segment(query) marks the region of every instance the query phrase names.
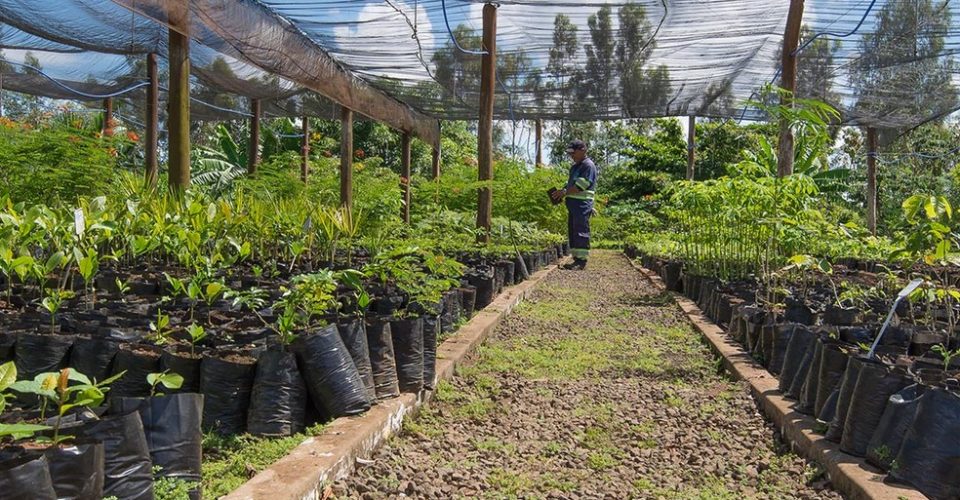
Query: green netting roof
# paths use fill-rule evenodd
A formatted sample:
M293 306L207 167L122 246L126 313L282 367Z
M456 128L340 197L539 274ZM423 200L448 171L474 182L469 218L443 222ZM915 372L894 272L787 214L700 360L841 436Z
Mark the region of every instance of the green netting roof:
M498 75L496 115L499 119L556 118L585 120L679 115L757 117L742 103L779 75L779 58L789 2L745 0L527 1L498 2ZM426 116L445 119L477 118L480 56L474 54L480 47L483 2L455 0L190 0L189 14L196 117L210 119L244 116L250 96L266 100L268 113L290 115L306 112L335 117L332 105L295 83L321 78L331 70L347 70L364 92L383 92ZM951 21L960 5L942 0L806 0L798 92L801 96L824 98L842 109L845 123L904 129L951 114L957 107L954 54L960 42L960 34ZM0 65L5 89L63 98L87 99L133 88L145 78L144 55L149 52L166 53L168 16L179 2L156 0L0 0L0 47L6 64ZM46 77L20 65L26 61L38 63ZM138 89L127 95L138 101Z

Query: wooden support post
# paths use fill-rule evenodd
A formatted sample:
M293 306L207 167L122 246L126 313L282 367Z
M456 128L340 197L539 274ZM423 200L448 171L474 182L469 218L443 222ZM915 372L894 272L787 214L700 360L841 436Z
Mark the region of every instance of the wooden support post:
M535 166L539 167L543 166L543 156L542 133L542 129L543 123L542 119L539 118L535 120L535 145L536 149L535 162Z
M352 211L353 173L353 157L354 153L353 142L353 112L349 108L341 107L341 130L340 194L341 206L345 208L349 211Z
M302 142L301 175L301 179L304 184L308 183L309 165L310 139L310 131L309 118L305 113L302 119L302 131L303 137Z
M261 103L260 99L255 98L251 100L251 106L250 110L251 114L250 123L250 131L248 149L248 174L252 175L256 173L258 165L260 161L260 129Z
M693 181L695 177L695 163L696 141L696 116L689 116L688 123L687 166L686 179L690 181Z
M431 179L435 180L439 179L441 171L441 149L438 147L432 149L432 158Z
M169 29L169 47L168 51L169 69L168 100L168 184L172 191L181 192L190 185L190 76L189 37L183 34L186 30L186 10L183 10L181 19L171 19L170 24L182 30Z
M480 182L492 180L493 176L493 119L496 73L496 7L488 3L483 6L483 24L482 47L485 52L481 62L481 78L478 135L478 178ZM492 220L492 191L490 187L480 187L478 191L477 227L482 231L478 236L478 242L489 243Z
M411 144L412 136L408 133L403 133L401 145L401 186L403 194L403 201L401 217L405 224L410 224L411 187Z
M103 100L103 111L104 109L102 129L101 132L104 137L113 136L113 99L109 97Z
M797 58L795 53L798 47L804 7L804 0L790 0L790 4L783 42L782 59L781 87L790 93L782 98L781 105L793 107L793 94L796 88ZM781 120L778 148L778 176L784 177L793 174L794 158L794 138L792 129L787 120Z
M877 153L877 133L876 129L872 127L867 127L867 147L868 151L867 162L866 187L867 191L866 196L866 220L867 226L872 235L876 235L877 231L878 213L878 199L876 157Z
M157 53L149 53L147 57L147 70L149 82L146 99L146 115L145 120L146 124L145 145L145 185L151 189L155 189L157 183L159 170L158 161L159 127L159 89Z

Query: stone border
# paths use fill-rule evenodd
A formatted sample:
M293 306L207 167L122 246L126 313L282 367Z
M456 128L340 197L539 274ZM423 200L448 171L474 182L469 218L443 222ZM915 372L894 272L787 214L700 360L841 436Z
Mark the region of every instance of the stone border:
M825 467L833 487L851 500L920 500L928 498L909 486L884 483L884 474L863 459L841 452L838 444L831 442L815 432L816 422L812 417L798 413L792 409L794 403L781 395L778 389L778 380L757 362L734 341L728 337L722 328L706 317L695 303L679 293L669 292L693 325L721 358L724 366L736 379L747 382L762 411L774 422L784 438L801 455ZM666 287L659 275L637 264L629 257L632 266L661 290L666 291Z
M288 499L315 499L328 498L329 492L324 490L329 484L350 474L358 462L362 462L390 437L399 431L405 418L411 417L435 395L432 391L424 391L419 394L403 394L396 398L380 402L363 415L336 419L329 424L321 435L308 438L289 453L222 499L231 500ZM499 324L557 265L550 265L520 284L507 288L490 304L478 313L452 336L437 347L437 381L452 378L457 366L490 335Z

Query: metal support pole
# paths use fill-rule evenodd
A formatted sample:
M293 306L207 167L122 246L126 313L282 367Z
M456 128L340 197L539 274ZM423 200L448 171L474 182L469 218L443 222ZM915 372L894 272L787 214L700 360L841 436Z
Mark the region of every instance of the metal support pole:
M878 210L877 167L876 161L877 149L877 133L876 129L872 127L867 127L867 147L868 151L867 162L866 187L867 191L866 196L866 224L872 235L877 235Z
M308 183L309 165L310 142L309 138L310 132L309 117L305 114L302 118L302 131L303 137L302 142L301 175L301 179L304 184Z
M688 121L688 142L687 147L688 151L687 160L687 165L686 180L693 181L695 177L695 163L696 141L696 116L689 116Z
M353 173L353 156L354 152L353 143L353 112L349 108L341 107L341 130L340 194L341 206L346 208L348 211L352 211Z
M403 194L403 200L401 217L405 224L410 224L411 185L411 144L412 136L408 133L403 133L401 145L401 186Z
M260 99L251 99L251 107L250 132L248 150L248 174L252 175L256 173L258 165L260 161L260 128L261 104Z
M146 105L145 164L145 185L151 189L156 187L159 169L158 162L159 127L159 89L157 53L148 53L147 58L147 69L149 84L147 88Z
M168 183L172 191L181 192L190 185L190 82L189 37L174 29L169 29L169 47L168 52L169 68L168 101L168 146L169 150L168 171ZM186 29L186 6L180 14L181 18L170 20L172 26L178 26L184 33Z
M480 182L488 181L493 179L493 116L496 73L496 7L491 4L485 4L483 8L483 24L482 47L485 52L481 62L481 78L478 135L478 178ZM478 202L477 227L482 231L478 236L478 243L489 243L492 220L492 189L486 186L478 189Z
M781 104L789 107L793 107L793 94L796 88L797 58L796 51L798 47L804 7L804 0L790 0L790 4L783 42L782 59L781 87L790 93L782 97ZM794 165L794 138L792 129L787 120L781 120L778 148L778 176L784 177L792 174Z

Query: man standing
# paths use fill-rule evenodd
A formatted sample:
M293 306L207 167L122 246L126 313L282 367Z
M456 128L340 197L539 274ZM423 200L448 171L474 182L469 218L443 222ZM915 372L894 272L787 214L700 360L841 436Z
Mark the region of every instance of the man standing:
M587 263L590 245L590 227L589 223L594 207L594 200L597 172L596 166L587 155L586 144L581 140L574 140L568 146L567 151L574 163L570 170L568 181L564 189L556 191L552 195L555 201L565 197L565 202L568 212L568 236L571 253L574 259L572 263L565 266L566 269L584 269Z

